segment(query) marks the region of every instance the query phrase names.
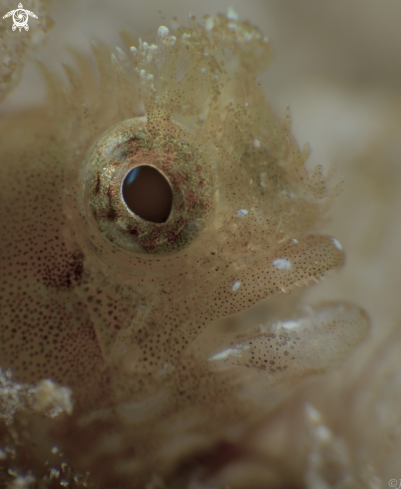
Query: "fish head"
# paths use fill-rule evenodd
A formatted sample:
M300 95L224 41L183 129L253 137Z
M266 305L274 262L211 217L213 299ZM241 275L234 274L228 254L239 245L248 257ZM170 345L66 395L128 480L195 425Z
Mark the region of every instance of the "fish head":
M255 369L265 389L321 371L342 359L366 335L368 319L358 307L334 303L308 310L284 324L246 325L249 335L214 335L213 322L249 309L266 298L289 293L293 287L315 283L344 264L342 245L333 237L316 234L322 217L342 186L332 184L333 171L324 176L320 165L309 175L304 165L310 151L307 145L301 151L290 132L290 114L288 108L282 121L274 114L266 100L256 75L267 68L272 55L269 42L256 27L222 14L199 23L192 17L188 27L178 27L172 32L162 25L151 43L135 40L127 33L122 34L127 49L118 48L114 53L99 41L91 43L98 72L95 77L85 58L75 52L77 68L65 65L69 88L43 64L49 99L43 107L9 118L1 127L2 230L0 364L13 370L16 381L33 384L48 378L73 390L74 414L58 433L58 440L80 464L106 478L102 460L107 459L107 478L124 481L157 465L167 472L185 452L208 444L223 428L252 417L247 403L241 405L232 375Z

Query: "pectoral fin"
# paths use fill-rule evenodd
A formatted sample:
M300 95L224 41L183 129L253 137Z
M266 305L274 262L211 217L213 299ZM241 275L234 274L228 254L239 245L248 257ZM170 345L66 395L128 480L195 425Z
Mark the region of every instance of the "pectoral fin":
M202 355L209 354L208 359L210 366L217 369L224 369L234 367L245 367L264 371L263 382L270 385L285 381L297 379L326 369L337 364L349 354L353 349L367 335L369 328L369 320L365 312L357 306L345 302L335 303L323 303L316 307L305 306L299 309L297 317L285 321L272 324L262 325L259 333L250 335L216 334L204 335L203 344L199 337L198 351L203 350Z

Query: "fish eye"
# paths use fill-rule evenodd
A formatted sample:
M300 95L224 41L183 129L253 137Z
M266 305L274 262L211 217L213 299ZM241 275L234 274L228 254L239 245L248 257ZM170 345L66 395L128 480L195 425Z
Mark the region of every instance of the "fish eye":
M124 179L122 189L122 196L127 206L134 214L147 221L157 223L165 223L170 215L172 207L173 195L171 187L164 175L154 168L147 165L142 165L136 167L129 172Z
M93 145L82 165L80 179L81 191L80 196L81 210L86 222L94 232L89 233L92 240L100 235L118 248L131 252L162 255L176 252L189 245L205 226L215 205L215 192L213 158L213 149L209 147L195 135L167 117L149 121L143 116L118 123L101 135Z

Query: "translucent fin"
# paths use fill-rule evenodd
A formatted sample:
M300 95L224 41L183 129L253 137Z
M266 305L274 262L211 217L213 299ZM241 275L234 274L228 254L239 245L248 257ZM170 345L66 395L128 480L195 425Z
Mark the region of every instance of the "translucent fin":
M110 71L112 68L110 58L110 52L109 48L100 41L96 40L91 42L91 46L93 54L94 54L99 75L99 80L100 100L109 100L115 96L113 88L112 77L110 77Z
M46 94L47 100L49 104L55 111L64 109L66 100L66 93L59 76L53 72L50 68L39 59L35 59L44 77L46 85Z
M84 87L81 79L73 68L67 64L63 63L64 71L65 69L71 87L72 95L70 99L71 103L74 107L78 107L85 103Z
M296 318L260 327L260 333L253 335L238 335L234 337L229 335L213 336L213 344L209 339L209 345L213 345L213 351L209 358L209 362L217 368L226 368L236 366L264 370L266 383L271 384L285 380L294 380L312 373L320 372L337 364L346 357L361 340L367 335L369 328L369 319L362 309L354 305L345 302L337 303L331 302L322 304L317 307L304 307L298 309L299 314Z
M229 276L216 288L211 291L212 298L207 313L213 317L222 317L233 314L250 307L266 297L282 291L287 292L295 285L308 285L313 281L321 277L330 270L340 267L344 261L344 255L340 243L332 237L312 235L307 237L303 241L293 240L287 241L281 245L270 255L266 258L258 260L253 264L240 269L234 274ZM211 285L209 280L205 286Z
M310 176L309 189L310 192L315 198L320 199L326 196L327 192L326 181L323 175L323 169L322 165L317 165L314 169L312 175Z
M68 48L69 53L70 53L74 60L74 62L78 68L78 71L82 79L85 80L84 86L85 92L85 98L89 100L93 93L97 93L98 85L93 68L93 63L92 59L87 57L87 56L73 48ZM88 101L84 102L88 105Z
M291 124L292 122L290 108L287 106L285 110L282 125L282 130L287 133L289 133L291 130Z

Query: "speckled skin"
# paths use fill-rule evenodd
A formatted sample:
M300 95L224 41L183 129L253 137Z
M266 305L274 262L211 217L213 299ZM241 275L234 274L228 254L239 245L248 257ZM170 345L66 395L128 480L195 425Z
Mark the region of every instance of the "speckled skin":
M100 77L66 67L71 86L66 97L60 81L44 67L49 93L47 106L0 123L1 191L0 366L12 369L15 381L35 383L47 377L73 390L74 412L49 424L29 413L15 420L19 439L5 426L2 435L18 449L13 464L42 478L52 442L57 444L75 469L90 472L103 487L143 487L154 473L167 478L182 459L228 436L231 428L246 425L273 406L273 387L321 371L342 359L365 335L369 324L362 310L349 304L323 304L313 309L282 312L281 323L248 324L242 332L217 333L212 321L246 310L268 297L289 293L294 286L308 285L340 267L345 259L340 244L331 237L315 234L319 219L339 190L318 168L309 176L304 167L309 148L300 151L291 134L288 110L282 123L270 111L255 75L267 67L270 57L270 45L256 28L221 15L178 28L174 34L160 28L153 45L142 43L126 53L120 48L115 55L99 43L92 45ZM140 163L153 166L163 173L173 189L173 211L166 223L146 223L131 212L120 197L123 177ZM265 391L264 403L258 403L260 387ZM34 442L42 447L34 452L28 447ZM26 430L27 418L35 428ZM248 396L239 395L246 385Z

